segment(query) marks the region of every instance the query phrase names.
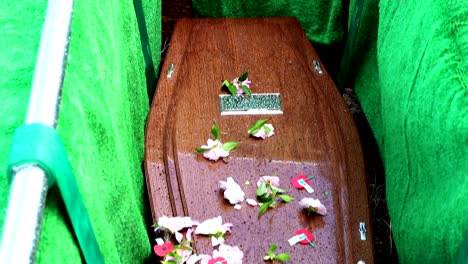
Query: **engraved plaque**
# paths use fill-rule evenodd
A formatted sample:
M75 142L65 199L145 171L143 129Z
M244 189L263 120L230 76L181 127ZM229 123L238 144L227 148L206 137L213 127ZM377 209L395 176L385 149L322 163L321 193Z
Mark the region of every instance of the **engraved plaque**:
M252 98L248 98L243 96L219 95L219 99L220 109L221 115L240 115L277 114L282 114L283 112L281 98L279 93L267 93L263 94L252 94Z

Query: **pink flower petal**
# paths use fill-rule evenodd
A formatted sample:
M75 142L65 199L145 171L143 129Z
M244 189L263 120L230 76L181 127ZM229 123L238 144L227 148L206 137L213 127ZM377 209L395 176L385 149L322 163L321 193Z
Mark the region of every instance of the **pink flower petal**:
M265 124L265 125L261 127L258 131L252 134L253 137L261 138L264 139L268 137L270 137L274 135L274 127L270 124ZM270 129L269 133L266 133L265 126L266 126Z
M303 198L299 203L301 207L311 212L313 212L321 215L325 215L327 214L327 210L325 206L321 203L319 199L307 198Z
M244 255L242 251L237 246L233 247L225 244L221 244L218 249L213 251L213 258L222 257L226 259L228 264L242 264L242 260Z
M279 177L277 176L261 176L257 182L257 187L259 187L263 181L277 187L279 187Z

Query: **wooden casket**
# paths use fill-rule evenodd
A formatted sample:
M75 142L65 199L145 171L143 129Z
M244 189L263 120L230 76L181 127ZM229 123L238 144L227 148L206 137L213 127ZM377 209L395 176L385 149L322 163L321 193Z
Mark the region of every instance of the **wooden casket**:
M221 215L224 222L233 223L232 231L225 236L225 244L239 247L244 252L243 263L263 263L271 244L278 244L277 253L288 253L291 257L290 263L357 263L360 259L366 263L374 263L366 177L363 156L358 134L351 115L313 48L294 18L249 18L245 19L181 19L176 25L151 107L146 129L145 160L146 183L154 222L163 216L189 216L193 219L201 221ZM231 80L249 70L252 92L258 94L279 93L282 113L264 111L226 115L221 113L219 96L229 93L221 89L223 80ZM219 182L231 177L241 186L246 198L256 199L257 181L263 175L277 175L280 179L280 187L296 200L288 203L280 202L259 217L259 206L250 206L243 202L241 209L235 209L224 197ZM210 133L214 121L223 133L221 140L241 142L224 161L211 162L194 151L213 137ZM263 117L276 128L274 136L262 140L253 138L246 133L249 127ZM306 213L298 203L304 197L319 199L329 211L324 216ZM299 244L291 246L287 241L300 229L308 229L315 237L315 247ZM194 235L192 245L198 254L211 254L213 250L209 236ZM292 187L291 180L298 175L314 175L310 185L315 191L311 193Z

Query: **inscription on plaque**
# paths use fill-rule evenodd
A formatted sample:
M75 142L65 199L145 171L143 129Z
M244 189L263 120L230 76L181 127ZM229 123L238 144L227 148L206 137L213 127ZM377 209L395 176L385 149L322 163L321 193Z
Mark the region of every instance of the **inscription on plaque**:
M248 98L243 96L219 95L220 111L222 115L244 115L273 114L282 114L283 112L281 98L279 93L270 93L266 94L252 94L252 98Z

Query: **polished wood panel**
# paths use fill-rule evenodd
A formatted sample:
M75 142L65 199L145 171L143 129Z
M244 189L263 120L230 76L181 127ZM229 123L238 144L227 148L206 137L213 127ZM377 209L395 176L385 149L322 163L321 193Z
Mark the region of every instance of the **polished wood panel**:
M201 221L222 214L224 221L234 223L232 234L226 236L227 244L239 246L245 253L244 263L261 263L271 243L277 243L281 252L289 252L292 256L291 263L356 263L359 259L373 264L372 239L363 156L357 131L351 115L322 64L323 75L318 74L311 61L319 59L295 18L250 18L246 19L183 19L178 21L162 71L148 119L146 131L145 161L146 179L154 222L160 216L188 216ZM256 182L260 175L280 175L281 187L298 200L304 197L319 198L328 210L327 216L307 216L299 207L298 202L281 205L258 218L257 209L244 204L242 210L236 210L223 199L223 193L219 189L219 181L231 176L240 184L248 198L255 198ZM249 69L253 93L281 93L284 115L220 116L218 97L222 80L236 77ZM222 135L222 141L241 141L240 146L230 154L227 165L221 161L211 163L193 150L206 142L214 119L226 135ZM276 135L263 141L247 137L247 129L260 118L268 118L275 127ZM290 247L286 240L299 228L310 228L316 237L316 249L306 246ZM293 188L288 182L298 174L314 175L313 187L317 191L311 195ZM199 253L210 254L213 250L207 237L196 236L194 245ZM360 240L359 222L366 222L367 240ZM175 65L171 79L165 76L170 64ZM242 185L249 180L252 185Z

